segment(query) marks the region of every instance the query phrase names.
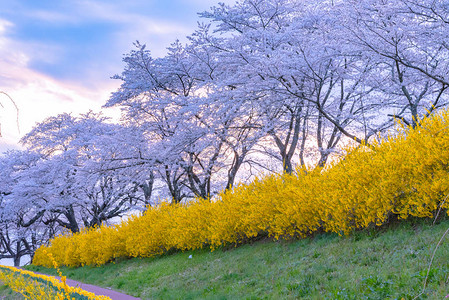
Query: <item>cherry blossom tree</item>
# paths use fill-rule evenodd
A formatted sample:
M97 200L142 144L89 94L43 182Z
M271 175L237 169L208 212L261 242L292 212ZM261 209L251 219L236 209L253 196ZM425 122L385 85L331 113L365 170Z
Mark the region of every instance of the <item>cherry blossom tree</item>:
M78 118L65 114L50 118L39 124L21 140L30 151L38 152L42 158L33 166L18 174L23 178L15 186L14 197L22 201L31 202L40 209L36 214L35 218L43 211L52 215L47 217L46 222L53 222L74 232L78 232L81 226L90 227L120 216L137 207L142 200L137 191L138 185L122 173L106 172L96 165L108 160L118 153L106 152L108 156L104 156L104 150L99 140L120 134L120 126L105 123L105 118L100 115L89 113ZM108 147L109 152L115 148Z
M449 10L446 1L408 0L374 1L348 1L340 7L341 14L345 16L345 29L348 45L362 54L365 58L369 57L375 67L375 76L371 77L371 85L382 93L382 97L388 100L391 108L389 116L402 120L407 125L416 126L419 119L430 114L439 108L447 106L449 100L447 90L449 86L448 78L449 66L447 58L449 54L447 43L449 25L448 20Z
M374 134L386 126L381 122L373 122L373 111L383 105L371 98L372 88L367 87L365 80L371 70L370 66L351 53L345 53L338 39L336 19L325 9L323 4L313 2L309 6L301 5L294 1L279 0L275 1L241 1L234 6L221 5L201 15L216 24L216 32L229 37L224 39L215 39L215 47L223 50L220 58L227 62L222 64L226 69L221 79L234 89L235 93L244 94L242 98L251 99L252 95L261 95L254 104L265 118L264 123L274 143L277 147L286 172L292 172L292 158L298 150L301 164L305 164L304 153L314 151L319 153L318 165L323 166L343 136L359 142L365 142ZM314 140L316 144L313 148L304 149L310 144L307 139Z
M20 180L18 174L35 164L39 157L36 153L14 150L16 151L9 151L0 158L0 176L2 180L0 183L0 259L13 259L14 265L19 267L22 257L27 256L32 257L35 250L53 236L55 227L42 224L43 213L36 207L24 202L18 201L13 197L14 189L18 184ZM30 219L28 215L32 215L34 219ZM30 210L32 213L28 214Z
M208 38L208 27L203 27L190 37L191 45L183 46L177 41L169 49L168 56L154 60L144 45L136 44L137 50L132 51L124 60L128 65L122 75L114 77L123 81L121 88L111 97L106 106L120 105L125 108L126 120L145 129L148 137L148 143L160 151L153 161L157 163L160 177L165 181L175 203L185 198L194 196L208 198L221 189L232 187L235 177L246 156L261 135L251 134L262 126L253 108L246 105L234 94L229 92L229 86L220 86L220 82L215 82L216 73L219 69L215 57L216 49L204 43ZM215 176L223 172L228 174L224 176Z

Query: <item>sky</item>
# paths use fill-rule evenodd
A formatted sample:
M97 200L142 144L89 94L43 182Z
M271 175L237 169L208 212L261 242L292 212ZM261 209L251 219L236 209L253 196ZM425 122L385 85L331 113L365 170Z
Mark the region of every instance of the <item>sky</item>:
M0 91L8 94L0 94L0 122L1 126L0 153L10 149L18 149L20 137L30 131L34 125L48 117L67 112L76 115L90 110L99 111L106 102L112 92L119 87L120 81L109 78L122 72L124 65L122 61L123 55L131 51L136 40L147 46L155 57L164 56L167 47L177 39L186 42L186 36L194 31L200 19L196 13L208 10L219 2L233 4L234 0L92 0L66 0L62 1L46 0L0 0ZM17 104L19 117L17 122L17 112L14 105L8 96ZM105 109L106 114L115 114Z

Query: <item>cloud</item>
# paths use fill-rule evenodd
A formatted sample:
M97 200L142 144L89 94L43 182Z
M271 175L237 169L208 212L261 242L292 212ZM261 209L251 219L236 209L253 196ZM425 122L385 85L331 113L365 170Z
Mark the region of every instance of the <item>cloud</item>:
M18 142L21 136L31 130L35 123L41 121L50 116L65 112L71 112L75 114L84 113L91 109L95 111L99 111L108 98L110 93L118 87L118 83L109 79L97 81L94 88L84 86L77 82L59 80L32 69L28 66L30 59L28 54L15 47L17 42L6 37L7 30L1 30L0 35L0 91L7 93L13 100L19 109L19 119L20 133L17 127L16 112L15 106L6 95L0 93L0 120L2 137L0 139L0 152L13 148L18 148ZM0 24L7 23L0 19Z
M16 13L9 9L10 13L7 17L18 25L9 35L15 44L10 46L17 49L29 59L24 63L35 70L55 77L72 80L78 80L84 84L88 85L97 80L102 80L120 72L123 67L121 60L122 56L133 48L133 44L136 40L147 43L155 56L164 56L167 48L176 39L183 39L195 29L197 16L194 11L187 13L177 5L172 9L163 8L160 1L133 1L130 5L129 1L99 1L69 0L61 2L56 2L43 0L41 5L31 3L15 7ZM4 22L4 27L12 22Z
M8 28L12 27L13 25L12 23L6 20L2 19L0 19L0 34L5 34L5 32L6 32Z
M11 86L0 85L0 90L5 91L12 98L19 109L19 120L20 132L18 132L16 124L16 111L14 105L5 97L0 97L3 108L0 108L0 122L2 125L2 133L4 141L0 139L0 145L4 142L10 144L17 143L21 136L32 129L36 122L41 122L47 117L65 112L70 112L76 114L84 113L90 110L99 111L101 107L107 100L111 91L115 90L117 87L106 83L97 89L88 89L75 83L70 83L58 81L23 67L17 74L21 74L20 83Z
M39 20L43 22L49 23L64 24L74 24L78 23L83 19L78 16L75 16L67 12L61 12L46 10L35 10L31 11L26 12L28 17Z
M207 0L173 0L165 2L154 0L136 0L131 2L123 0L112 1L98 0L69 0L57 2L46 0L42 0L37 3L9 2L4 9L9 20L18 24L11 36L15 42L14 47L21 50L29 60L25 63L31 68L54 77L81 81L85 84L90 84L98 79L102 80L120 72L123 67L121 60L123 55L133 49L133 43L137 40L148 45L154 56L162 56L166 54L168 46L177 39L186 42L186 36L191 34L196 28L196 24L199 19L196 13L207 9L218 2ZM4 22L3 27L8 27L11 23ZM225 0L226 3L234 0Z
M176 39L183 39L195 29L196 21L189 21L190 25L186 26L186 19L182 20L169 15L154 15L158 13L151 9L155 4L148 0L146 5L136 6L129 6L128 1L105 2L80 1L78 4L80 10L85 12L85 18L94 18L98 21L116 24L115 30L111 31L111 37L115 47L122 55L132 49L132 43L138 40L151 46L152 53L157 56L163 56L166 52L166 48ZM195 12L191 14L190 20L196 18ZM146 11L142 11L142 7L146 7ZM171 12L175 14L176 8Z
M192 5L193 4L198 6L205 7L205 9L209 9L210 7L217 6L219 2L224 3L228 5L232 5L236 3L236 0L222 0L218 1L202 0L183 0L180 2Z

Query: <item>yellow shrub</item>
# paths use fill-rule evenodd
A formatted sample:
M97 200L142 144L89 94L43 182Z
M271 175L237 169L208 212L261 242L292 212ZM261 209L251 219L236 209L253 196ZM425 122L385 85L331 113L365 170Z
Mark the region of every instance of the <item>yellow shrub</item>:
M249 239L263 234L275 238L304 237L321 230L343 234L372 225L382 225L392 214L404 219L410 216L421 217L431 217L449 191L449 111L422 121L421 126L415 129L403 128L399 134L371 147L348 148L346 156L323 170L312 170L299 169L295 175L271 175L248 184L240 184L231 190L221 193L214 202L199 199L187 204L165 204L150 208L142 215L133 217L114 227L102 227L84 231L78 234L67 234L56 237L48 247L42 247L37 250L33 262L37 265L52 266L43 251L52 253L57 262L69 266L88 265L101 265L117 257L148 257L162 254L171 249L185 250L206 247L214 249L223 245L242 243ZM443 207L448 208L449 200Z
M0 281L9 286L14 291L23 295L26 299L41 300L52 300L56 299L67 300L76 299L75 296L82 296L92 300L106 300L111 298L105 296L97 296L94 294L83 290L77 287L70 287L66 285L64 276L62 282L53 277L34 273L32 272L7 266L0 266Z

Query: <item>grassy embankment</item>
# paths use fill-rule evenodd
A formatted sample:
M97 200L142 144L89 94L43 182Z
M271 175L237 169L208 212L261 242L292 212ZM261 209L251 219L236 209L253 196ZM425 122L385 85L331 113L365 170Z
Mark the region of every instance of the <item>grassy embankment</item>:
M313 237L302 240L286 241L260 241L235 248L231 246L214 251L200 250L174 253L152 258L121 260L98 267L87 266L78 268L61 268L63 274L75 280L123 291L128 294L147 299L286 299L412 299L420 293L427 273L428 264L437 243L449 226L447 219L432 227L431 219L402 221L384 227L359 231L347 237L340 237L335 234L318 234ZM449 293L449 285L445 283L449 274L449 242L443 242L436 253L431 269L426 292L417 299L444 299ZM30 265L27 269L55 275L55 270Z
M317 299L412 299L420 293L427 273L427 265L440 238L449 226L449 220L431 227L431 218L439 208L448 209L449 179L449 110L440 115L421 121L421 126L414 129L405 128L402 133L368 149L351 150L345 158L326 170L292 175L270 176L221 194L216 202L201 201L193 202L186 206L166 205L150 209L144 214L116 227L103 227L78 234L57 237L46 247L39 248L34 258L35 265L50 266L54 263L67 266L100 265L100 267L67 268L62 271L70 278L116 289L147 299L181 299L198 298L221 299L261 298L280 299L290 298ZM449 288L446 284L449 268L449 246L443 244L436 257L430 272L428 288L419 299L444 299L449 293ZM280 241L248 243L256 238L261 239L267 235ZM52 272L41 267L30 267L31 271ZM247 244L234 249L232 245L239 243ZM142 259L125 259L130 257L153 257ZM407 221L394 222L396 217ZM348 234L344 237L338 237L337 233ZM201 249L181 253L187 249ZM219 250L210 253L209 248Z
M20 300L25 298L20 294L15 292L9 287L1 282L0 283L0 299L11 300Z

